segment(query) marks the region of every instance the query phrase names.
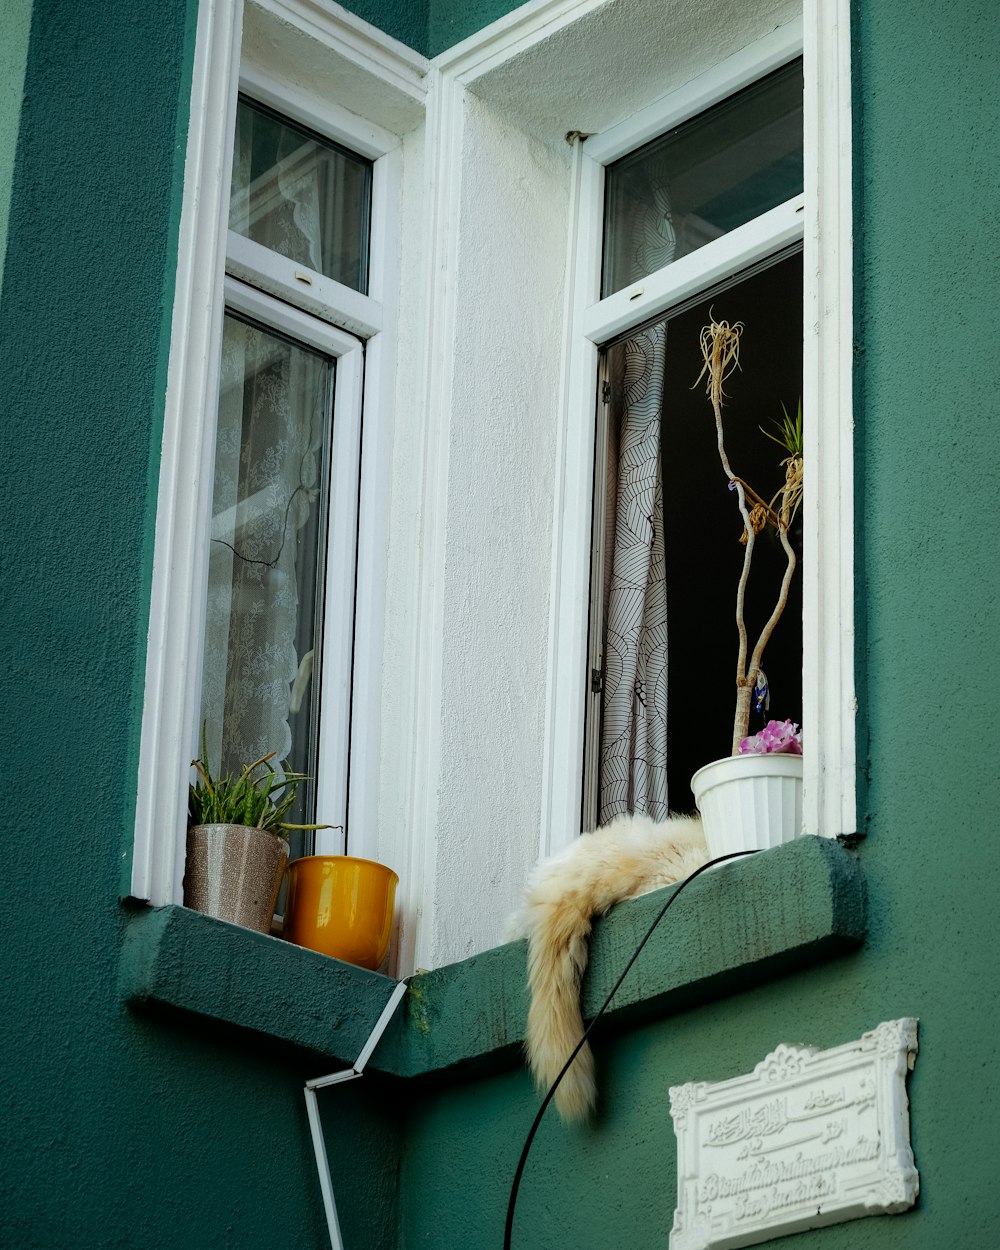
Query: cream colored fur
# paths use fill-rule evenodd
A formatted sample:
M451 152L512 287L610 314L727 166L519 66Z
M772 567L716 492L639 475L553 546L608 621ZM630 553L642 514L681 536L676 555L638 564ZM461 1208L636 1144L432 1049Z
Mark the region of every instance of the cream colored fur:
M529 1065L539 1089L547 1091L584 1033L579 991L587 960L592 917L602 915L621 900L682 880L708 860L700 820L696 817L673 817L658 823L648 817L624 815L580 839L564 851L538 864L529 878L521 906L511 919L511 937L528 937L528 978L531 997L525 1043ZM592 1111L596 1097L593 1054L586 1044L556 1090L554 1101L564 1122L583 1119Z

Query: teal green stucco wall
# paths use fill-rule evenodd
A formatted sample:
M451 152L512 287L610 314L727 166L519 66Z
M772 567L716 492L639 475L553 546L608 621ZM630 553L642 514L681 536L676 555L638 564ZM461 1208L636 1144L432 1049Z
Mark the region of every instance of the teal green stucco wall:
M428 20L429 0L415 0L401 5L397 0L351 0L344 7L363 20L380 29L411 48L427 55Z
M428 20L428 55L435 56L520 6L508 0L436 0L430 0Z
M992 229L1000 148L995 67L1000 59L1000 18L991 4L888 3L862 6L856 25L858 319L856 329L859 470L861 687L868 736L862 747L868 837L858 852L868 880L870 928L864 947L854 955L611 1039L599 1049L600 1116L592 1130L566 1130L553 1119L539 1133L522 1189L513 1244L526 1250L664 1245L673 1210L676 1160L666 1092L670 1084L746 1073L781 1040L836 1045L891 1017L920 1016L920 1054L910 1084L913 1143L923 1189L911 1214L854 1222L774 1242L787 1250L978 1250L1000 1244L1000 1204L995 1187L995 1124L1000 1113L1000 1072L994 987L998 962L995 739L1000 670L994 659L1000 589L996 539L1000 510L996 482L1000 429L993 410L1000 383L1000 359L989 327L1000 289L1000 268ZM427 1091L412 1111L401 1193L406 1244L470 1249L497 1245L517 1155L537 1104L524 1075L510 1072L443 1092Z
M319 1071L314 1060L275 1057L186 1023L145 1016L128 1009L117 983L127 914L119 902L131 842L155 497L196 3L140 7L118 0L99 5L35 0L27 59L0 316L4 610L0 618L5 672L3 754L8 763L8 835L18 846L4 869L3 1013L6 1059L1 1112L0 1245L21 1250L92 1250L110 1246L176 1248L320 1245L325 1233L303 1107L302 1083ZM391 1144L382 1143L383 1170L363 1168L369 1198L393 1179ZM344 1177L356 1179L350 1157L342 1162Z
M2 290L10 198L20 118L32 7L31 0L6 0L0 15L0 290Z
M433 57L518 7L512 0L425 0L401 3L397 0L349 0L343 7L426 56Z

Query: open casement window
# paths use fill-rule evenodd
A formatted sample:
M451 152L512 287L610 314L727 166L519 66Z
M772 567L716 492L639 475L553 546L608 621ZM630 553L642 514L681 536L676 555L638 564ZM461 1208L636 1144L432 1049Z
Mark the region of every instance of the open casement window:
M626 811L659 818L694 807L689 780L699 766L730 751L736 691L735 593L743 561L742 523L717 454L715 421L701 381L700 331L712 319L744 324L740 367L726 383L726 449L735 472L769 500L783 482L782 450L764 433L799 407L803 388L801 212L803 196L802 61L788 43L746 71L745 80L716 98L683 100L661 132L648 137L649 117L600 137L603 195L600 300L586 312L597 351L597 392L582 827L588 830ZM763 659L773 698L767 715L802 722L802 525L790 534L800 564L791 596ZM759 535L744 608L751 644L774 606L786 560L775 535Z
M242 96L236 114L227 260L226 301L222 340L199 722L212 769L228 773L269 753L312 779L300 788L292 823L313 823L343 812L346 803L361 422L362 343L312 314L299 295L326 279L365 293L368 268L371 164ZM343 850L343 821L338 831L317 837L323 850ZM293 835L292 854L312 852L313 836Z

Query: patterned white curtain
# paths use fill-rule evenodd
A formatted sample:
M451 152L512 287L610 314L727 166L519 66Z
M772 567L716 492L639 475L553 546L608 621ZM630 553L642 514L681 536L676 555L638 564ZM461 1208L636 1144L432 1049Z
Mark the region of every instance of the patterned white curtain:
M665 321L639 332L611 353L612 401L618 416L619 440L609 459L607 516L614 517L613 546L605 595L604 689L600 755L599 823L604 824L620 813L642 813L660 820L668 815L667 768L667 612L660 443L660 428L663 415L666 325ZM665 171L651 170L650 199L630 220L617 226L630 232L633 272L626 281L634 281L672 261L676 246Z

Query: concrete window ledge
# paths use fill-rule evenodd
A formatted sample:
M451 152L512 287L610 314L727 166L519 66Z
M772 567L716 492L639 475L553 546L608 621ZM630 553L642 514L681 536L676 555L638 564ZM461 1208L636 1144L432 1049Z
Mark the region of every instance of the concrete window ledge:
M769 980L857 948L865 933L865 883L856 857L837 841L806 836L774 850L731 863L692 882L653 935L606 1015L608 1029L629 1027ZM350 1064L358 1054L394 986L390 979L175 906L137 913L128 926L122 966L122 989L131 1005L200 1018L278 1046L313 1052L335 1063ZM519 1063L527 1008L524 942L515 942L410 979L409 993L367 1068L402 1077L456 1076ZM667 893L659 891L622 904L595 925L583 995L584 1015L595 1013L663 903Z
M165 1013L240 1034L243 1042L256 1040L271 1049L313 1052L334 1064L349 1065L355 1061L395 985L392 979L177 905L139 910L128 922L122 958L120 982L124 996L132 1007Z

